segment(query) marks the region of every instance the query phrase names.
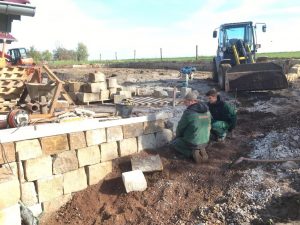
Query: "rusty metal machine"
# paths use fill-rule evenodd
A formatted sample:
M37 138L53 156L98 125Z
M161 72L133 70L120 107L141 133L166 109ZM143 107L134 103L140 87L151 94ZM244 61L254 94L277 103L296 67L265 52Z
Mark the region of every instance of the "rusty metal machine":
M254 24L251 22L242 22L238 23L232 23L224 24L219 27L219 34L216 29L213 33L213 37L215 38L219 36L218 41L217 55L213 58L213 78L219 85L221 89L225 89L225 91L251 91L262 90L283 89L288 87L288 85L286 77L281 66L271 62L266 62L266 58L256 58L256 53L260 45L256 43L256 29L259 24L252 25ZM262 24L262 31L266 32L266 24Z

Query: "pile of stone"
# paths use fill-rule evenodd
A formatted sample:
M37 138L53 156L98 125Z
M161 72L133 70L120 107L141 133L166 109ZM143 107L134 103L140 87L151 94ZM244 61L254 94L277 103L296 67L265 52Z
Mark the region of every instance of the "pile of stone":
M70 82L68 85L68 92L72 99L76 102L81 104L85 104L95 102L102 102L110 100L113 100L114 103L118 103L125 99L132 97L132 90L126 90L121 86L117 83L117 78L112 77L110 78L106 78L105 74L101 72L96 72L88 74L88 78L86 83L80 82Z

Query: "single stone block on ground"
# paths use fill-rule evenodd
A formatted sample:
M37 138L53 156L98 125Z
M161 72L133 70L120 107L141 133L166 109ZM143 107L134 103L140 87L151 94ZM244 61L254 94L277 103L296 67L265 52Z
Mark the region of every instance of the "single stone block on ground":
M144 175L142 171L140 170L134 170L136 171L131 171L122 173L122 179L127 193L134 191L145 191L147 188L147 183Z
M159 155L149 155L145 156L137 155L131 158L132 171L133 170L140 170L143 172L163 171L163 165Z
M90 73L88 76L88 81L91 82L104 82L106 81L106 77L104 73L100 72L96 72L94 73Z

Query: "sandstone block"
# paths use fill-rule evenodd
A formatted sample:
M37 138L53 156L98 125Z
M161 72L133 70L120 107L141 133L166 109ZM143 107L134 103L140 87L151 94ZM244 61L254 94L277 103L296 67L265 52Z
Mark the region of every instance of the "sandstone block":
M156 147L161 147L167 144L171 141L172 141L173 137L173 132L171 130L167 129L163 129L162 131L157 133L156 136Z
M38 194L39 202L40 203L46 201L48 201L52 199L63 195L63 175L57 175L50 177L41 179L37 181L36 180Z
M72 133L68 134L69 145L71 150L73 150L86 147L87 145L86 146L86 141L85 137L84 132L75 132L77 133Z
M101 144L101 148L100 146L101 152L101 162L109 161L114 159L117 158L118 158L118 146L116 142L108 142L110 143L105 143Z
M136 171L131 171L122 173L122 179L127 193L134 191L145 191L147 188L147 183L143 173L141 170L134 170Z
M14 143L2 143L0 147L1 147L0 161L0 165L3 164L11 162L15 162L16 160L16 153ZM2 154L2 150L5 152L4 153L3 152ZM4 155L4 157L2 156ZM5 153L5 156L4 154Z
M104 128L100 129L90 130L86 131L86 138L87 146L91 146L100 144L106 142L106 132Z
M118 94L121 95L125 96L125 98L132 98L132 94L131 91L119 91Z
M19 204L14 204L14 205L4 209L0 210L0 224L3 225L21 225L21 221L20 208Z
M17 204L20 197L20 193L19 182L17 176L11 175L9 170L4 173L2 169L1 171L0 178L0 210L14 205Z
M83 83L81 82L70 82L68 85L68 89L69 87L68 91L71 92L78 92L82 91L82 87Z
M11 174L10 169L11 168L13 172L13 175L17 176L20 181L21 182L25 182L24 173L22 163L17 162L13 162L8 164L3 164L1 169L0 167L0 173L2 173L4 171L9 171L9 174ZM19 176L20 174L20 178Z
M129 155L136 153L137 153L137 139L135 138L128 138L130 139L125 139L119 142L120 150L120 155L121 157Z
M107 86L106 82L99 82L95 83L88 83L83 86L83 91L87 93L98 93L103 90L107 90Z
M75 151L67 151L63 152L54 156L53 161L53 174L60 174L74 170L78 169L78 160Z
M88 76L88 81L91 82L104 82L106 81L106 77L104 73L100 72L95 72L97 73L90 73Z
M69 95L74 102L77 102L78 101L78 97L77 96L79 92L68 92Z
M63 173L64 178L63 180L64 194L70 194L70 193L79 191L85 189L87 186L87 179L86 174L84 168L80 168L77 170L68 172L64 174Z
M183 87L180 89L180 97L183 98L189 93L193 91L192 90L191 88Z
M109 90L101 90L100 93L100 100L103 100L101 101L106 100L110 99L110 94Z
M109 88L109 94L110 98L113 98L114 95L117 94L117 88Z
M42 152L39 140L37 139L32 139L34 140L30 140L20 141L16 142L16 150L17 156L19 160L25 160L38 157L42 155Z
M93 102L100 101L100 97L99 93L84 93L81 92L77 93L77 98L79 102L84 103Z
M300 64L298 64L294 65L294 66L290 68L289 73L291 73L300 74Z
M122 95L115 94L114 93L113 98L115 104L120 103L125 99L126 99L126 96Z
M77 150L77 154L79 165L79 167L82 167L88 165L92 165L100 162L100 150L98 145L94 145L96 146L92 146L80 149Z
M148 134L146 135L145 135L138 137L138 151L140 151L148 149L155 149L156 147L156 142L155 135L153 134Z
M109 88L118 88L119 86L117 82L117 78L108 78L107 80L107 84Z
M133 157L131 159L132 170L140 170L143 172L144 172L163 171L163 165L161 160L158 154L156 155L145 155L147 156L140 155L136 155Z
M43 210L42 209L42 205L43 204L39 203L28 207L31 212L32 212L33 216L37 217L41 216L39 215L42 214Z
M34 158L36 159L31 159L24 161L24 165L23 163L24 169L25 177L27 181L32 181L37 180L43 178L52 176L52 160L51 156L44 156L46 157Z
M38 202L37 193L35 187L34 182L27 182L22 184L21 185L21 199L23 203L27 206L31 206L37 204Z
M86 167L87 176L88 180L88 185L92 185L97 184L97 183L105 178L105 176L112 172L112 162L110 161L106 162L104 162L97 164L89 166Z
M41 138L41 142L42 148L43 153L50 155L56 154L64 151L69 150L69 146L68 141L66 133L65 135L58 135L54 136L46 137Z
M118 141L123 139L123 134L122 127L120 126L116 126L112 127L108 127L107 130L107 142L109 142Z
M133 123L135 124L131 124L125 125L123 127L123 131L124 137L125 139L129 138L136 137L143 135L144 131L144 128L143 123Z
M48 213L50 214L55 212L59 210L60 208L61 207L66 204L66 203L72 199L72 195L70 194L65 194L67 195L63 195L51 200L52 201L47 201L42 203L43 210Z
M162 131L165 127L164 122L163 120L155 120L157 121L152 121L144 122L144 134L150 134Z

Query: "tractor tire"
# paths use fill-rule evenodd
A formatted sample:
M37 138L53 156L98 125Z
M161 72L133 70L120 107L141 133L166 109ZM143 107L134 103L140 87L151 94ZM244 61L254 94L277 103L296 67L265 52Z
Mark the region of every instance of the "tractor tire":
M218 80L219 88L220 86L221 90L224 90L225 88L225 84L226 74L227 70L231 68L231 65L229 64L220 64L218 74Z
M212 67L213 65L212 77L213 81L218 82L218 72L216 64L216 61L214 57L213 59L213 63Z

